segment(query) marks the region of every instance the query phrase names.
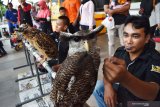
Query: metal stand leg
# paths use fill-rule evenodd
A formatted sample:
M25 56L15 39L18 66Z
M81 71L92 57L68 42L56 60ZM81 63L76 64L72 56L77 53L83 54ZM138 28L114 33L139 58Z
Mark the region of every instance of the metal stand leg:
M33 77L34 75L33 70L31 62L30 55L29 51L27 51L28 59L29 64L32 75ZM34 63L35 65L37 64L35 63Z
M35 74L35 75L22 78L15 80L15 82L16 82L27 79L32 78L37 76L37 74ZM38 75L43 75L47 73L41 73Z
M35 56L34 58L35 70L36 70L38 83L39 85L41 95L43 95L42 87L41 84L40 77L37 66Z
M26 61L27 59L28 66L30 66L30 68L32 75L27 77L15 80L15 82L19 82L18 81L30 78L35 77L35 74L34 76L32 65L34 64L31 63L30 54L28 51L28 50L25 51L26 57Z
M45 96L50 94L51 93L47 93L42 95L38 97L36 97L34 98L23 102L16 105L16 107L21 107L23 105L33 101Z
M27 51L28 51L23 42L24 51L27 63L27 64L13 68L13 70L19 69L25 67L29 66L28 56L27 55ZM33 66L33 63L32 64Z
M16 105L16 107L20 107L25 104L33 101L43 97L50 94L50 92L45 94L43 92L41 83L40 79L40 75L38 71L38 69L36 63L36 59L34 57L34 63L37 75L37 79L38 81L40 93L41 95L32 99L22 102ZM30 66L31 66L31 65L30 64Z

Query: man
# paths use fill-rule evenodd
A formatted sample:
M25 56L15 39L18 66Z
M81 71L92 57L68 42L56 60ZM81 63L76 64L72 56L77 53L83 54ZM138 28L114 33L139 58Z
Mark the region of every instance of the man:
M151 25L150 32L152 38L154 35L155 30L157 27L160 28L160 13L159 15L160 11L160 0L142 0L140 6L140 8L139 13L144 16L147 16L149 18L150 22L150 27Z
M19 0L20 5L18 7L18 18L19 24L26 24L26 23L31 26L33 26L31 15L30 13L31 9L31 5L25 2L25 0Z
M149 30L150 32L150 26L148 18L147 18L143 16L130 16L126 21L124 25L124 29L123 36L124 46L117 49L117 50L114 55L114 57L109 58L105 58L103 67L104 81L98 81L93 94L96 98L99 107L112 107L116 107L117 101L119 106L123 107L127 107L128 100L129 101L160 101L160 53L158 53L155 49L154 44L150 39ZM119 83L119 86L118 84L114 83Z
M67 16L67 12L66 8L62 7L60 7L59 10L60 16Z
M79 24L76 23L76 25L74 24L76 21L77 16L80 6L80 0L65 0L62 4L63 7L66 8L67 12L67 15L70 21L70 23L72 23L74 27L74 30L77 31L79 30Z
M59 10L60 16L67 16L67 12L66 8L62 7L60 7ZM74 32L75 34L75 30L73 25L71 24L73 23L70 23L67 30L68 32L73 34Z
M56 24L56 29L54 30L57 30L50 35L55 42L56 42L58 48L59 56L58 54L59 63L62 63L65 59L67 56L69 47L69 43L65 41L61 41L59 37L59 33L62 32L67 32L68 27L70 23L69 20L70 19L66 16L62 16L58 17Z
M66 8L67 12L67 16L69 17L70 21L70 23L73 23L75 21L77 14L79 10L80 4L80 0L65 0L62 4L62 6Z
M12 35L13 32L14 34L14 28L17 27L17 15L18 17L17 10L15 9L13 9L13 7L12 3L8 3L7 7L8 5L8 9L5 14L5 18L7 19L9 28L10 35ZM11 47L14 47L14 45L12 41L10 39Z
M118 0L117 3L117 5L121 5L126 4L120 8L110 9L110 8L109 4L110 6L109 0L105 0L104 11L104 12L110 16L112 16L114 18L115 26L115 27L111 29L107 29L108 35L108 40L109 56L113 56L113 55L115 51L115 45L114 47L115 43L114 41L115 36L117 36L116 32L118 32L118 34L120 41L121 45L123 45L122 37L123 35L123 28L125 20L129 14L130 4L131 1L129 0L123 0L124 2L122 3Z
M7 54L7 53L3 47L3 44L1 40L0 42L0 57L1 57ZM0 34L0 38L2 38L1 32Z

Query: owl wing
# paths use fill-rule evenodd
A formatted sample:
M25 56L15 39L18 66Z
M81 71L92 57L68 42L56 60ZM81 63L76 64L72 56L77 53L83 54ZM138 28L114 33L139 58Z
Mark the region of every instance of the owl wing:
M61 65L57 73L54 81L53 84L52 92L50 93L52 93L51 96L52 99L57 101L57 102L62 99L63 99L63 96L68 89L69 91L69 84L70 84L72 79L73 79L72 77L76 76L76 74L79 70L80 65L79 63L87 53L85 52L78 52L73 55L72 56L68 56L65 60Z

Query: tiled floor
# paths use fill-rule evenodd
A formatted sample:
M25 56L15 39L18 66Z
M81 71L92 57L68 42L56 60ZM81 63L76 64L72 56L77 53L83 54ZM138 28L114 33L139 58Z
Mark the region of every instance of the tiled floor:
M16 104L20 102L18 94L18 83L17 83L14 81L18 78L17 77L18 72L25 71L23 70L28 71L29 69L29 67L22 68L17 70L13 70L13 68L18 66L26 64L25 56L23 51L16 52L15 50L10 48L9 40L4 42L4 47L8 54L0 59L0 107L15 107ZM103 35L98 36L98 42L97 40L98 46L102 47L101 48L101 64L99 70L98 79L102 79L103 75L102 74L102 70L103 59L108 56L108 51L107 53L108 48L106 35L103 34ZM91 98L86 102L92 107L97 107L95 100L93 96L91 96ZM119 46L119 40L116 36L116 47Z

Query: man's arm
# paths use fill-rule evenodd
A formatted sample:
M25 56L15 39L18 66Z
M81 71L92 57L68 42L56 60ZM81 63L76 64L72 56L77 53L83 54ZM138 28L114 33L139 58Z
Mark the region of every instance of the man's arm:
M158 84L154 82L146 82L139 79L134 76L128 72L123 81L121 82L122 86L124 86L126 88L132 93L136 96L142 99L147 100L152 100L156 99L158 93L160 88L159 84Z
M112 11L110 8L108 12L106 12L110 15L117 14L126 14L126 12L128 12L130 8L130 2L127 2L129 3L120 8L114 9Z
M140 98L146 100L155 100L155 98L156 98L160 88L159 84L154 82L146 82L141 80L134 76L130 73L128 72L126 68L125 61L121 59L115 58L117 57L112 57L111 59L107 58L105 60L104 65L104 69L103 71L104 77L108 78L108 80L112 83L118 82L124 87L130 91L131 93Z
M106 4L104 6L104 12L107 14L109 10L109 6L110 5Z
M107 107L116 107L117 101L117 95L114 89L113 88L112 84L105 78L103 79L104 83L104 100L107 105Z

